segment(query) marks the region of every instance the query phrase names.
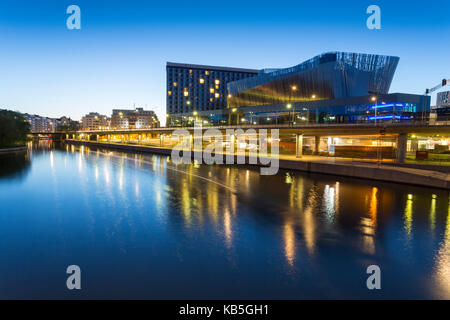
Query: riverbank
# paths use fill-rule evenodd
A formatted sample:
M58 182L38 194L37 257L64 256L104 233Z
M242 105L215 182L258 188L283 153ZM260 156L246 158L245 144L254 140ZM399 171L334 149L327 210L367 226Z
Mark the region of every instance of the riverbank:
M395 166L394 164L380 164L351 161L344 160L340 161L326 159L321 159L321 157L305 157L298 159L294 157L284 156L280 156L279 163L279 168L289 170L295 170L307 172L333 175L390 182L407 184L437 188L450 190L450 174L433 170L424 169L424 167L416 168ZM153 147L147 146L100 142L72 140L65 140L65 143L76 145L81 145L126 151L152 153L164 155L170 155L173 150L169 148Z
M25 146L20 146L20 147L2 148L0 148L0 154L13 153L19 152L23 152L27 151L27 147Z

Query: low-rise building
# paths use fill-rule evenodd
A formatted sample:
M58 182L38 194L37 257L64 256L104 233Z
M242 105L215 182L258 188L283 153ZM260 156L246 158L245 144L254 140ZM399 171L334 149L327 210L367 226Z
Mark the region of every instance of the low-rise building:
M30 127L32 132L51 132L55 131L58 124L58 119L46 117L41 116L37 115L24 114L26 120L30 123Z
M81 124L81 128L84 130L94 130L109 129L110 127L110 120L107 116L99 114L100 113L94 112L90 112L90 113L82 117Z
M142 108L137 108L133 110L125 109L114 109L111 118L111 127L117 129L135 129L158 128L160 125L158 118L154 111L150 110L145 110Z

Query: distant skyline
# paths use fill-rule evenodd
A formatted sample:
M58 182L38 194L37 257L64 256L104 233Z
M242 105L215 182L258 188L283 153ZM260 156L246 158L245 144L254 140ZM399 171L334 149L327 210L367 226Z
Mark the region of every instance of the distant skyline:
M69 116L78 120L85 114L95 111L110 116L112 109L123 108L146 107L155 111L163 124L166 112L166 80L165 69L166 61L257 69L290 67L321 53L329 51L345 51L400 56L400 61L390 91L423 94L426 88L434 87L444 78L450 78L450 2L431 0L424 4L416 1L241 1L231 0L224 2L198 1L178 1L151 3L133 0L125 1L45 1L1 0L0 8L0 107L51 117ZM66 25L66 7L76 3L81 9L81 30L67 30ZM381 7L382 30L366 29L366 8L373 4ZM436 98L433 94L432 106Z

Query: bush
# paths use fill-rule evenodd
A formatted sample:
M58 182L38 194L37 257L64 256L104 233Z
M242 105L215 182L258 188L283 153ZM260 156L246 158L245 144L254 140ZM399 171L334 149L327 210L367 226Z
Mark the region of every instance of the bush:
M6 110L0 110L0 148L20 146L25 144L27 140L27 136L30 131L30 125L20 113L12 111Z

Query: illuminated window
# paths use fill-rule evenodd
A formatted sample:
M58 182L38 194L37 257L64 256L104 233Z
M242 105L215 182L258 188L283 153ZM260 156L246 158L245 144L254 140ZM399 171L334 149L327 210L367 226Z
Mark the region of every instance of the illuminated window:
M168 95L171 96L172 95L172 91L168 91Z
M214 88L210 88L210 93L214 93Z
M219 98L220 96L219 92L218 94L217 92L215 95L215 98Z
M210 102L213 102L213 98L210 98Z
M209 71L205 71L205 75L209 75Z
M220 84L220 80L217 80L216 78L215 83L216 85Z
M189 73L192 74L193 70L191 69L190 68Z
M199 81L202 85L205 81L203 78L200 78Z
M184 91L184 93L183 93L185 97L189 96L189 92L188 91Z
M189 105L192 103L189 101L187 101L186 104Z
M173 86L176 87L177 87L177 82L173 82Z

